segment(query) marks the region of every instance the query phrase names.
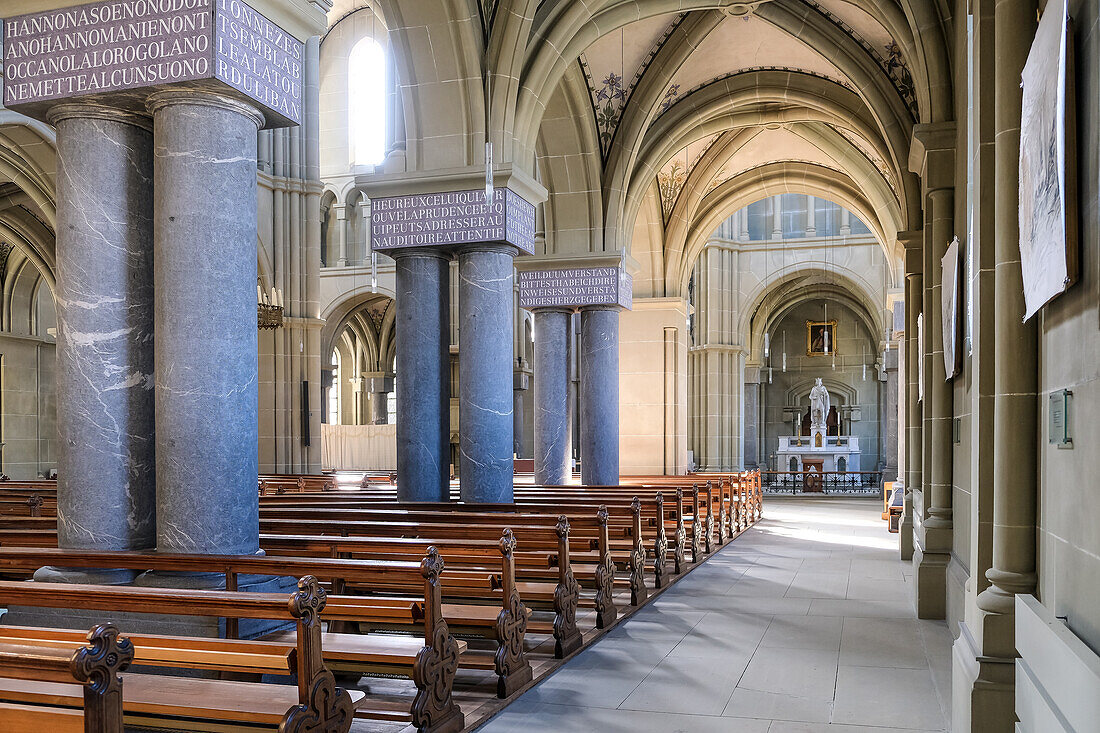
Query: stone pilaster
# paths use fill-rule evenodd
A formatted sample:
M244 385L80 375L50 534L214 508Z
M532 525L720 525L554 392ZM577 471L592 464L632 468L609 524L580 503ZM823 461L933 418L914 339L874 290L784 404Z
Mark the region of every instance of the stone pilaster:
M895 481L898 476L898 448L899 432L898 409L900 388L899 381L899 370L900 360L897 351L888 350L884 357L883 370L886 376L885 385L885 394L882 403L883 420L882 431L884 442L884 456L883 481Z
M984 654L1004 658L1016 657L1013 632L1015 595L1033 592L1036 584L1037 436L1039 430L1037 409L1038 351L1036 319L1023 323L1024 305L1019 246L1019 182L1018 169L1022 96L1019 80L1036 29L1034 0L1003 0L997 3L995 21L996 72L995 87L996 108L995 189L996 234L994 377L994 436L993 563L986 575L991 584L978 597L978 608L985 612Z
M131 550L152 548L156 542L153 363L153 144L150 119L88 104L61 104L51 109L50 120L57 128L57 303L58 546L69 549ZM83 582L108 582L133 577L133 573L81 573L65 573L67 579Z
M580 389L580 429L582 482L586 485L613 485L619 482L619 306L589 306L581 309L581 329L579 353L581 378Z
M761 380L766 378L766 367L759 367L751 368L746 367L745 372L744 395L744 445L742 453L744 468L749 469L756 468L759 463L761 436L761 430L763 426L761 405L763 392Z
M347 206L344 204L334 204L332 208L337 220L337 225L338 253L336 266L343 267L348 264L348 231L350 223L347 217Z
M536 484L557 485L568 483L571 476L570 465L572 442L570 399L570 338L572 311L566 308L547 308L534 310L535 333L533 375L534 405L534 471Z
M923 502L922 473L922 449L923 427L920 394L920 362L923 357L918 334L917 322L921 312L923 288L922 239L919 232L913 232L904 240L906 281L905 300L906 332L904 341L907 385L906 404L906 438L907 454L903 516L899 527L901 556L905 561L913 558L915 526L922 517L914 508Z
M525 366L526 362L521 357L513 371L513 453L516 458L522 458L526 456L527 450L524 435L525 412L524 407L525 396L530 386L530 370Z
M161 551L242 554L258 551L257 441L258 433L256 286L257 132L264 118L256 108L228 96L187 90L154 93L147 104L154 117L155 254L154 258L156 346L157 543Z
M914 556L917 616L921 618L944 618L946 614L947 590L947 569L953 542L952 506L953 408L953 390L946 373L943 355L942 276L941 260L953 236L955 153L956 134L954 122L915 125L909 163L911 170L921 176L924 199L923 287L924 339L922 354L925 366L923 412L924 433L922 517L916 528Z
M467 246L459 250L459 319L460 339L459 362L460 476L461 494L464 501L510 503L513 499L513 407L512 380L514 273L513 259L519 250L508 244L485 244Z
M425 248L394 250L397 302L395 321L397 428L398 497L400 501L449 501L450 304L450 255L443 251Z
M771 239L776 240L780 240L783 238L781 196L776 195L771 197L771 224L772 228L771 233Z

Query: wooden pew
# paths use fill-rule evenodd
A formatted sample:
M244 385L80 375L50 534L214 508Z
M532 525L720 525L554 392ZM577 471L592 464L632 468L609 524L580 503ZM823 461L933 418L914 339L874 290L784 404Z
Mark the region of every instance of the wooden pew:
M424 641L388 636L366 636L325 633L324 661L340 671L378 672L412 677L418 690L408 710L419 730L435 730L422 721L453 707L452 690L455 669L429 660L457 660L466 645L453 639L442 616L439 584L444 562L432 547L421 563L380 563L367 561L247 556L174 555L163 553L71 551L26 548L0 548L0 571L30 572L43 565L96 568L104 567L171 572L217 572L225 574L227 593L236 592L238 575L280 575L304 573L371 583L386 577L419 577L424 600L330 596L323 619L333 622L353 623L379 621L423 629ZM191 640L191 657L221 653L229 642L225 640ZM295 646L295 631L270 634L263 639L278 642L289 648ZM226 618L227 637L236 637L237 616L222 613ZM369 717L392 719L394 711L373 709L362 712ZM249 664L256 665L256 650L235 649L238 655L247 651ZM274 668L253 668L257 673L278 673ZM211 663L199 660L198 664L212 669ZM242 593L237 596L247 598L258 594ZM242 671L224 668L220 671Z
M32 640L0 641L0 677L28 682L63 683L80 682L83 687L82 707L78 709L51 705L31 705L7 702L0 703L0 727L7 733L123 733L123 680L118 674L129 666L134 657L132 643L120 636L113 624L98 625L85 634L72 631L74 638L65 646L39 644ZM88 646L80 645L86 639Z
M504 569L500 574L451 572L443 592L463 602L448 604L447 613L467 633L476 633L498 643L507 653L497 655L487 664L497 672L499 695L507 697L530 681L532 672L523 645L526 626L515 621L521 617L526 621L529 612L522 602L517 605L512 594L502 594L503 578L514 577L510 554L499 560ZM292 554L303 554L331 558L340 556L348 548L334 549L333 544L318 536L299 535L291 539L268 536L264 548ZM56 533L52 530L16 530L0 529L0 547L56 547ZM391 528L391 544L382 552L408 560L408 544L401 545L402 534L425 534L416 530L419 525L406 523ZM276 574L289 572L286 565L273 567L263 558L233 556L234 564L244 572ZM419 591L407 577L401 578L391 572L387 577L355 582L395 592ZM184 556L173 558L159 554L142 556L158 558L156 562L170 566L179 561L200 565L210 562L209 556ZM558 622L563 635L555 641L571 651L580 645L579 632L571 632L570 624ZM387 628L420 629L422 619L390 619L375 619L376 625L385 622ZM456 525L443 534L459 544L469 533L464 525ZM562 607L570 599L567 594L558 601L552 601L557 616L575 614L575 610ZM467 604L478 599L501 606L500 612L486 614L486 609ZM490 528L481 535L484 540L493 537L492 546L500 549L499 528ZM102 567L111 560L101 555L84 563L84 567ZM319 523L326 532L340 526L327 521ZM472 667L478 661L472 657L463 663ZM553 586L543 592L553 600ZM292 528L301 531L299 523L291 522ZM425 543L420 542L417 551L422 554ZM524 589L533 592L537 587L529 584ZM429 531L429 540L441 540ZM551 546L556 548L556 534ZM44 559L40 564L51 564Z
M279 495L289 493L322 492L334 490L336 486L335 480L332 476L322 475L296 475L270 474L259 476L259 491L260 495L274 494Z
M294 594L242 593L9 581L0 581L0 601L7 605L56 608L76 607L99 610L177 615L183 607L188 615L286 620L296 624L295 670L297 677L297 690L281 685L136 674L126 675L122 695L125 725L176 730L185 725L201 729L212 725L221 727L249 723L284 733L314 731L321 733L346 733L350 728L356 705L363 701L362 693L351 694L335 685L333 674L323 664L321 648L321 616L327 598L314 577L302 577ZM0 700L17 704L39 704L48 699L51 704L75 708L82 702L74 686L53 682L28 685L0 679Z
M347 508L318 506L309 502L301 502L293 505L280 504L278 508L261 507L261 530L265 532L273 527L272 520L283 520L285 529L309 530L312 534L335 534L404 537L418 537L426 539L487 539L504 527L511 529L519 544L527 550L555 551L558 547L557 516L549 515L517 514L506 510L512 505L492 505L500 511L479 511L481 507L445 503L435 510L364 507ZM569 515L572 533L581 532L596 545L602 570L598 568L592 584L598 629L611 625L617 616L614 598L614 566L610 554L606 512L594 515ZM552 599L554 585L542 588L525 583L518 587L524 598L541 593ZM553 574L546 576L548 581L558 580ZM526 567L523 572L530 573L537 568Z

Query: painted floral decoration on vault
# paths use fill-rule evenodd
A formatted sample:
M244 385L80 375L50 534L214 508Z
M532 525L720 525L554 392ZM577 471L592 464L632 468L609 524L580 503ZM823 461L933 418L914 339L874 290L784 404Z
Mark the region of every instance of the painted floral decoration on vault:
M606 150L613 136L626 99L626 93L622 83L622 76L612 71L602 80L600 88L596 92L596 117L602 146Z
M673 207L686 181L688 172L682 162L674 159L669 166L659 172L657 176L663 211L666 221L671 213Z

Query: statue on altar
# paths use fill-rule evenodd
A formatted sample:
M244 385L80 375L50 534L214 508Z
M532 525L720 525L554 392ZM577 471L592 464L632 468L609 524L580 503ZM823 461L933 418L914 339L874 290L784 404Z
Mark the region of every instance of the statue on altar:
M821 378L816 378L815 384L811 389L809 394L810 402L810 419L812 429L825 429L827 417L830 411L830 396L828 390L822 383Z

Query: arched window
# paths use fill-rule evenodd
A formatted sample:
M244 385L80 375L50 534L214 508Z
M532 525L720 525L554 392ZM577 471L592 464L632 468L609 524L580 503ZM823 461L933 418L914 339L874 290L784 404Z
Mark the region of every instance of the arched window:
M352 165L379 165L385 156L386 110L386 67L383 49L375 39L367 37L357 41L348 58L348 124L351 161Z
M332 354L331 361L333 365L332 384L329 391L328 400L328 424L333 425L340 424L340 394L341 390L340 375L340 356L338 351L334 350Z

